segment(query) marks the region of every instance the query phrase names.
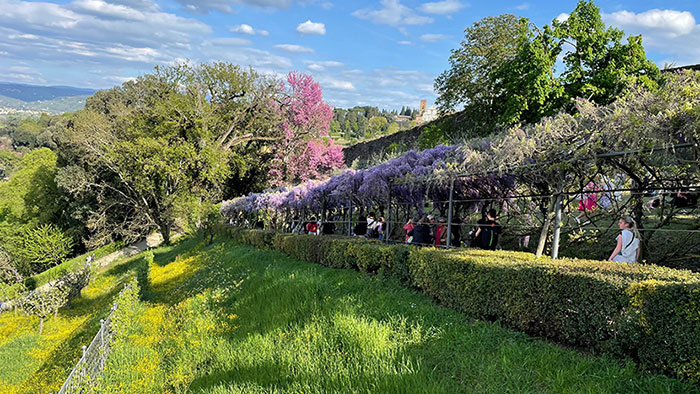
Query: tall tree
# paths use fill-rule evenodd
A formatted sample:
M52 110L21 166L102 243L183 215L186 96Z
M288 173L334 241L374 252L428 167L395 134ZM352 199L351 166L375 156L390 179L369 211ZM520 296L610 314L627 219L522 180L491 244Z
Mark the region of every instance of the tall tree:
M580 0L567 20L553 20L552 25L539 28L524 18L517 18L512 15L484 18L465 31L465 37L459 49L453 50L449 68L436 79L435 86L439 96L436 102L442 112L449 112L463 104L471 128L476 132L487 132L495 126L508 126L520 123L532 123L561 110L576 111L575 99L582 97L599 104L607 104L613 101L626 89L636 84L651 88L655 87L660 76L658 68L646 58L640 36L628 36L626 44L621 43L625 33L602 23L599 9L589 0ZM556 59L564 52L564 70L558 75L556 68Z
M344 165L343 161L342 148L334 144L329 135L329 129L333 114L331 106L324 102L320 85L314 81L311 76L295 72L290 72L287 77L287 83L285 87L285 94L279 108L282 119L280 126L283 136L275 146L275 158L270 171L271 184L277 186L304 181L309 179L326 175L335 168L340 168Z
M85 110L75 114L63 160L68 164L59 175L61 185L78 197L86 193L93 195L88 223L93 232L90 241L92 245L104 244L117 237L131 240L139 238L155 227L159 229L167 243L181 201L196 198L202 200L219 199L223 182L230 173L232 167L239 168L246 165L246 146L257 142L269 144L277 138L277 115L273 107L278 93L276 84L251 70L247 71L231 64L216 63L198 66L181 65L165 68L157 68L156 72L108 91L100 92L87 101Z
M465 30L465 36L459 48L453 50L449 60L451 67L439 75L435 81L435 89L438 94L436 102L439 112L446 113L465 108L470 112L470 118L475 120L473 125L484 124L485 129L490 131L497 116L501 111L501 103L498 99L499 90L497 86L499 79L496 74L502 65L510 61L517 55L519 41L527 28L527 20L510 14L480 19Z
M578 4L569 17L562 21L553 19L554 34L560 41L566 51L564 58L565 69L561 76L567 97L572 99L580 97L589 99L599 104L609 104L619 95L621 91L635 83L651 88L655 87L660 75L658 67L646 57L641 36L628 36L626 45L622 43L624 32L613 27L606 27L602 21L599 8L590 0L579 0Z

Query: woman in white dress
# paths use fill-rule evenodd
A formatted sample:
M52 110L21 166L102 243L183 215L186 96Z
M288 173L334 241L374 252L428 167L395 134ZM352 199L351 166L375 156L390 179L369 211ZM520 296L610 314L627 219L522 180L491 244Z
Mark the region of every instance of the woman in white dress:
M616 247L609 258L610 261L630 263L636 263L639 257L640 249L640 238L636 223L632 217L628 216L623 216L619 221L618 226L622 230L617 239L617 243Z

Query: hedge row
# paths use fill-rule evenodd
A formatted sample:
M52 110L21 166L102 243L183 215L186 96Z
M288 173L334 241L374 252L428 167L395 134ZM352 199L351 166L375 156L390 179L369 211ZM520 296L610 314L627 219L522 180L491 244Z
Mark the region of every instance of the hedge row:
M442 303L478 319L497 320L516 329L564 343L620 357L630 357L649 370L662 372L700 382L700 275L656 266L626 264L570 259L536 259L530 253L474 250L442 250L392 245L347 237L296 235L228 227L227 232L234 240L260 248L272 248L297 258L331 267L353 269L395 278L407 285L415 287Z

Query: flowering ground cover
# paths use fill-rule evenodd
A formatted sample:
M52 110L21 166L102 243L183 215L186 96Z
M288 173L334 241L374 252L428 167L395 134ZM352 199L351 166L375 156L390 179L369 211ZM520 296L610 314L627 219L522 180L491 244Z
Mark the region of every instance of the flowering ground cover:
M301 261L273 251L261 250L222 240L207 247L192 240L156 250L153 262L138 276L143 297L121 337L115 344L98 390L111 393L156 392L234 393L394 392L429 393L480 392L650 392L654 393L699 392L697 387L683 381L637 371L635 363L588 355L502 328L499 324L474 321L453 310L438 306L425 296L390 282L352 271L332 269Z
M107 316L113 299L127 279L135 275L139 266L143 266L141 256L113 263L101 269L100 273L92 283L82 291L82 297L73 300L70 306L62 308L57 315L46 318L43 334L39 335L39 318L22 313L9 311L0 314L0 393L40 393L57 392L68 375L81 356L81 346L89 343L100 328L100 320Z

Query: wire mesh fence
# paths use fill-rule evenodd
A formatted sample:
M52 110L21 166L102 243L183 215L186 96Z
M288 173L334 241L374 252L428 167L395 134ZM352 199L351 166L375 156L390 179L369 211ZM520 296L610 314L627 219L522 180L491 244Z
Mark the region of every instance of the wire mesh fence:
M96 384L104 369L114 335L114 331L112 325L112 318L119 305L115 302L111 307L109 315L104 319L100 319L100 329L92 340L88 346L82 345L82 356L65 381L58 394L80 394L92 392ZM123 288L117 297L119 297L126 291L132 289L132 284L130 283Z

